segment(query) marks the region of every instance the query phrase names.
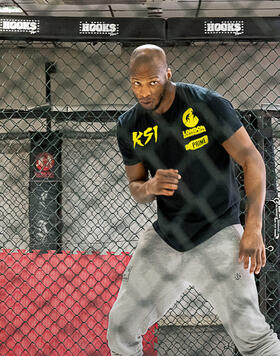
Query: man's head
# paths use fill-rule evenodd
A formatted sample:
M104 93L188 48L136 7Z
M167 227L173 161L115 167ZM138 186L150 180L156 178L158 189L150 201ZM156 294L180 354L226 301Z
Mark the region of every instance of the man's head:
M161 103L166 91L167 84L172 75L171 71L167 64L165 52L158 46L148 44L137 47L133 52L131 56L129 65L131 86L135 96L139 103L147 110L156 110Z

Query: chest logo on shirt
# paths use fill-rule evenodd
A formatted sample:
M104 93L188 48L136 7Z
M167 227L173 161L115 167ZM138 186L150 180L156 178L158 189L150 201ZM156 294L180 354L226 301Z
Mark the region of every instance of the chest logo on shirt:
M154 142L156 143L158 139L158 125L156 125L152 127L149 127L144 131L143 132L139 131L132 132L132 135L134 149L137 145L144 147L143 146L147 145L150 140L154 137Z
M193 110L192 108L188 108L184 113L182 118L183 122L184 123L186 127L191 128L195 127L198 123L199 121L198 117L193 114Z
M199 121L199 119L195 114L194 116L193 110L192 108L188 108L184 113L182 117L183 124L189 129L182 131L183 137L184 139L206 132L206 129L204 125L198 125ZM202 137L194 140L185 145L185 149L188 150L194 150L198 149L207 144L208 144L208 137L209 136L205 135Z

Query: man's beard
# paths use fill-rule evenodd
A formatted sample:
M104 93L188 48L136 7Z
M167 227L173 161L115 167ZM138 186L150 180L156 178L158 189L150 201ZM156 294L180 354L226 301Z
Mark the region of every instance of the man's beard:
M163 91L161 95L158 103L155 107L156 108L154 108L150 110L149 111L153 112L157 110L160 106L164 97L166 93L167 85L167 81L164 85Z
M148 110L148 111L154 112L152 111L156 111L159 107L162 101L164 94L164 92L163 92L160 97L158 104L152 109Z

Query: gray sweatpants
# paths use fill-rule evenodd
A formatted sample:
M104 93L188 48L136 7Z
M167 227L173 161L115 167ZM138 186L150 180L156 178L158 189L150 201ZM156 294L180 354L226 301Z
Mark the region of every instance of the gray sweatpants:
M224 326L242 355L265 356L280 356L280 343L263 316L259 310L258 299L254 276L244 269L243 265L238 263L239 245L243 230L241 225L233 225L222 230L205 242L186 252L179 252L173 249L162 240L151 226L141 237L134 254L124 274L118 297L110 313L107 337L112 355L131 356L143 355L142 348L142 335L146 333L147 329L161 318L176 301L191 283L213 306Z

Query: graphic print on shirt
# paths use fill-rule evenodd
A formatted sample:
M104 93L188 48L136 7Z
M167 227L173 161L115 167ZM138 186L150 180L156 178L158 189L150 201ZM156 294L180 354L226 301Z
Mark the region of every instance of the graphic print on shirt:
M133 146L135 148L137 144L138 145L143 147L143 146L147 145L150 140L154 137L154 142L156 143L158 139L158 125L156 125L152 127L148 127L145 131L141 132L142 131L136 131L132 132Z
M184 131L182 131L183 137L184 139L206 132L206 129L204 125L198 125L199 121L199 119L195 114L194 116L193 110L192 108L188 108L184 113L182 117L182 120L184 124L188 129ZM204 136L191 141L185 145L185 149L188 151L189 150L196 150L202 147L207 144L208 144L208 137L209 136L205 135Z

